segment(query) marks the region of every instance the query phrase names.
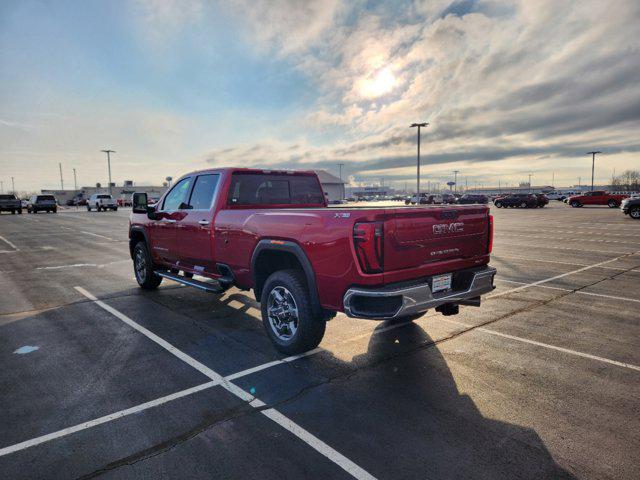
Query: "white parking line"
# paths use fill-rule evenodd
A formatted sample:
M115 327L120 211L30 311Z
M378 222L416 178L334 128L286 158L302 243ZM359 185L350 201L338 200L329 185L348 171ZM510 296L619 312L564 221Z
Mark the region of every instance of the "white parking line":
M76 290L90 300L168 351L219 384L228 391L244 401L248 401L255 408L266 406L263 402L226 379L216 372L175 347L152 332L138 324L127 316L110 306L99 300L93 295L81 287L75 286ZM311 447L338 465L355 478L370 480L376 478L322 441L274 409L270 408L259 412L265 416L275 422L306 443Z
M543 284L568 276L583 272L584 271L614 262L624 257L634 255L639 252L628 252L615 258L594 264L551 277L507 290L499 293L488 295L486 299L494 298L526 289L535 286Z
M571 292L578 294L593 296L612 299L623 301L627 301L640 303L640 299L634 299L625 297L615 296L590 292L582 291L581 290L575 291L574 290L560 287L556 287L545 285L536 285L537 288L543 288ZM504 279L501 278L497 280L505 282L524 285L528 285L528 282L523 282Z
M113 241L113 239L109 237L103 236L105 235L96 234L91 232L85 231L81 231L81 233L94 236L112 241Z
M6 243L16 251L20 251L18 247L8 240L2 236L0 236L0 240L4 241ZM9 252L7 251L3 251L3 253L5 252Z
M553 260L546 260L534 258L529 258L516 256L504 255L495 255L491 255L492 260L497 259L497 260L506 259L520 260L530 262L536 262L556 264L562 265L581 266L590 266L586 264ZM605 266L598 267L598 268L615 270L622 271L629 271L626 268ZM640 271L640 270L629 270L635 272Z
M617 243L627 245L632 245L636 246L640 244L636 242L631 242L628 237L624 240L614 240L596 239L592 239L581 237L576 241L581 242L609 243ZM501 237L521 237L533 239L545 239L558 240L557 236L532 235L524 234L506 233L502 232L498 235ZM563 239L562 242L567 241Z
M573 355L590 359L617 366L626 368L637 371L640 371L640 366L624 362L622 362L582 352L544 343L512 335L510 335L481 327L476 328L472 325L457 321L446 317L441 317L444 321L462 326L466 328L492 335L498 336L512 340L537 346Z

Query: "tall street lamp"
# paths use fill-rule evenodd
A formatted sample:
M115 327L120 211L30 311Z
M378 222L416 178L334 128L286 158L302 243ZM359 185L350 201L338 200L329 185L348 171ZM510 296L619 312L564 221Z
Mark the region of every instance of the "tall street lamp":
M595 158L596 154L598 154L603 153L600 151L592 151L586 153L592 155L592 166L591 185L591 191L595 190L594 189L594 174Z
M108 183L109 190L109 194L113 193L112 192L112 188L111 186L112 182L111 178L110 159L110 153L117 153L113 150L107 149L105 150L100 150L103 152L107 154L108 165L109 185Z
M424 127L426 128L429 124L427 121L422 123L414 123L410 125L410 129L411 128L417 127L417 183L417 204L420 205L420 154L421 132L421 128Z

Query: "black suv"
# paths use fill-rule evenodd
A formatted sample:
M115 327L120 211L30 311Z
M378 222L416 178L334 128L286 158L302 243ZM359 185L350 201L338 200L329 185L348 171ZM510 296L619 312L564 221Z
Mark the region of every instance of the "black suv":
M21 202L15 195L11 194L4 194L0 196L0 212L5 211L9 211L13 214L17 213L21 214L22 212Z
M486 195L478 194L465 194L458 199L458 204L488 204L488 198Z
M530 194L525 194L520 193L516 194L510 194L505 196L499 197L494 200L494 205L498 208L506 207L527 208L533 208L537 207L538 203L538 199L534 195Z
M39 211L43 211L57 213L57 206L55 198L53 195L33 195L29 200L27 204L27 213L36 213Z
M625 215L629 215L632 219L640 220L640 197L636 197L622 200L621 209Z

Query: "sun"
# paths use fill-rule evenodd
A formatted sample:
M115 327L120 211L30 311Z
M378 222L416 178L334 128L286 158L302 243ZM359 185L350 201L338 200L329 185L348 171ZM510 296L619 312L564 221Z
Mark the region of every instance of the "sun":
M373 99L386 94L392 91L398 82L391 68L389 67L385 67L380 69L359 81L358 89L362 97Z

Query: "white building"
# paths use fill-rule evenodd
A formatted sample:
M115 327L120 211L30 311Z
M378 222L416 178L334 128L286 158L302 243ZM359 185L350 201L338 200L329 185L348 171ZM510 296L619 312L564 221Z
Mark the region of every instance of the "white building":
M330 202L340 201L345 199L345 184L341 179L323 170L317 170L314 172L318 175L320 182L327 197Z

